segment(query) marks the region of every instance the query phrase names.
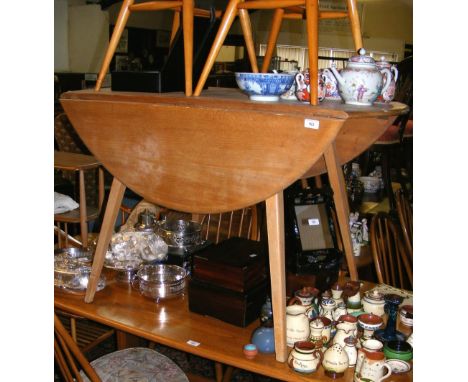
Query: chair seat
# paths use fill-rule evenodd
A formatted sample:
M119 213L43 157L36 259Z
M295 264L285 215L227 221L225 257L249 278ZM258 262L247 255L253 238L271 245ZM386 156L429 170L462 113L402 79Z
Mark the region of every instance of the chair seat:
M54 220L59 222L70 223L80 223L80 209L79 208L60 214L54 214ZM86 221L97 219L99 215L99 211L98 208L91 206L86 206Z
M400 135L399 131L400 127L399 125L391 125L379 139L374 144L392 144L400 142ZM403 137L408 138L413 136L413 120L408 120L406 124L405 130L403 136Z
M175 382L188 382L188 378L180 368L175 363L165 356L153 350L146 348L129 348L122 350L113 352L94 360L91 364L103 382L164 382L168 381ZM89 380L83 372L81 372L84 381L89 382Z

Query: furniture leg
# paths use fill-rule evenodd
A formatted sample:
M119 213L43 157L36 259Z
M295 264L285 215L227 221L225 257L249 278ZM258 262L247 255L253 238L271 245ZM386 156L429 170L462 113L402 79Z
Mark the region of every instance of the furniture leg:
M343 243L344 250L350 274L351 280L358 280L358 275L353 253L351 237L349 227L349 208L344 179L343 172L337 160L335 141L324 151L325 160L331 186L333 190L333 194L337 217Z
M113 232L114 226L124 194L126 186L115 177L114 177L111 188L110 193L105 212L102 225L97 244L93 263L89 281L85 297L85 302L90 303L93 301L99 279L102 269L106 252Z
M184 50L185 83L185 96L192 96L192 77L193 55L193 39L194 17L194 0L183 0L182 11Z
M219 28L207 59L204 66L193 95L196 96L200 96L202 90L205 84L211 70L222 46L225 39L234 20L236 16L237 10L237 5L242 0L233 0L229 2L223 17Z
M307 38L308 44L309 66L310 90L310 105L318 105L318 30L318 21L319 15L318 0L305 0L306 10L306 16Z
M80 206L79 205L80 213L80 224L82 243L82 248L87 248L88 244L88 231L87 218L86 197L85 186L84 171L80 169L79 174L79 184Z
M347 0L347 5L350 24L351 30L356 51L363 47L360 25L359 16L357 8L356 0Z
M284 9L280 8L276 9L273 17L269 35L268 40L267 46L263 61L261 72L265 74L268 70L273 54L281 27L283 17L284 13Z
M129 7L134 4L134 0L124 0L124 2L119 13L112 35L111 39L102 64L95 87L95 91L99 91L109 66L118 44L123 31L127 22L130 12Z
M230 382L232 378L233 370L234 372L234 367L229 365L227 365L222 381L223 382Z
M176 34L180 26L180 11L175 10L174 13L171 31L169 46L172 47Z
M258 67L256 57L255 50L252 33L252 29L249 15L247 9L239 9L238 12L239 17L245 41L248 54L249 60L251 64L253 74L254 73L258 73Z
M222 363L218 362L215 362L215 376L216 382L222 382L223 380L223 367Z
M104 171L101 165L98 169L98 205L99 211L101 211L104 199L104 193L105 195L104 188L105 187L104 180Z
M286 362L288 354L287 350L286 333L286 296L285 265L284 225L284 206L283 193L279 192L266 200L266 212L269 250L269 257L271 281L272 306L275 323L275 328L274 332L276 360L280 362Z
M120 330L116 330L116 334L117 348L118 350L122 350L127 348L136 347L142 346L142 342L141 338L126 332Z

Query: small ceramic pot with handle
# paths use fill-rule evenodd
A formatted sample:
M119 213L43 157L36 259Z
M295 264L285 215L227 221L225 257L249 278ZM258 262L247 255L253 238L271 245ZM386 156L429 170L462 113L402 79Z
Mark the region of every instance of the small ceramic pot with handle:
M306 69L305 71L297 73L295 79L295 93L298 100L304 102L310 102L310 80L309 69ZM322 75L319 72L318 79L318 101L321 102L325 98L326 92L325 83Z
M385 362L385 357L384 353L380 352L367 352L363 350L365 354L364 358L361 364L359 369L355 368L354 382L379 382L387 378L392 374L392 370L390 366Z
M295 343L293 348L289 355L288 360L288 364L293 370L301 373L308 374L316 371L318 366L323 360L323 355L321 351L315 348L314 344L308 341L301 341Z
M380 61L376 61L376 64L379 69L386 69L390 70L391 74L389 77L386 73L384 76L384 86L389 80L390 82L389 86L377 97L376 102L386 103L390 102L394 99L396 87L396 83L398 79L398 75L399 73L397 68L395 65L391 65L389 62L385 61L385 57L381 57Z

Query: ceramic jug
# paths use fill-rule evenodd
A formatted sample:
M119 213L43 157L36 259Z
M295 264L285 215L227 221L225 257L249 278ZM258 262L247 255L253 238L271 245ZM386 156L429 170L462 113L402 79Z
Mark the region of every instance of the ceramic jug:
M385 61L385 57L381 57L380 61L377 61L376 64L379 69L383 69L386 68L390 70L392 74L390 77L384 75L384 83L390 81L390 84L384 93L384 90L377 98L376 102L381 102L386 103L390 102L394 99L396 87L396 83L398 79L398 70L396 66L389 63Z
M339 72L333 65L331 70L338 82L338 87L339 93L343 100L348 104L359 105L363 106L372 105L380 94L386 92L389 86L391 81L387 81L383 86L383 74L387 74L387 78L391 78L391 74L390 70L386 68L382 69L378 68L373 58L365 55L366 51L362 48L358 50L359 55L351 57L348 61L347 66Z
M347 314L347 310L346 305L344 302L340 302L342 303L339 303L333 312L333 319L335 322L339 321L340 317Z
M336 79L332 72L331 73L330 69L326 68L327 69L322 69L318 72L322 75L323 82L324 80L325 92L325 99L329 100L340 101L341 101L341 98L338 91L338 84Z
M354 375L354 382L379 382L387 378L391 375L392 371L390 366L385 362L385 356L383 352L367 352L366 350L362 350L364 354L364 357L360 365L359 369L356 367Z
M295 79L295 93L298 100L304 102L310 102L310 84L309 69L306 69L305 71L297 73ZM318 101L322 101L325 97L326 92L325 85L324 81L322 77L319 72L318 79L318 85L317 83L318 91Z
M300 341L306 341L309 337L310 333L309 320L308 314L311 307L299 305L291 305L286 307L286 321L287 343L288 346L293 347L295 342Z
M288 357L288 365L295 371L306 374L311 373L316 371L319 364L323 359L323 355L321 351L315 348L314 344L308 341L302 341L300 342L296 342L293 349L290 353Z
M357 329L356 325L353 324L348 322L340 322L340 323L336 325L337 330L335 335L333 338L333 344L340 344L343 348L345 345L345 340L346 338L351 336L356 337L357 335Z
M302 305L305 305L312 306L313 310L313 312L312 316L314 317L318 315L317 297L320 292L317 288L313 287L304 287L294 292L294 296L298 299L299 299Z
M363 360L365 356L366 352L382 352L383 350L383 343L377 340L373 339L369 339L362 342L361 347L358 351L356 365L356 369L354 370L359 370L361 366Z

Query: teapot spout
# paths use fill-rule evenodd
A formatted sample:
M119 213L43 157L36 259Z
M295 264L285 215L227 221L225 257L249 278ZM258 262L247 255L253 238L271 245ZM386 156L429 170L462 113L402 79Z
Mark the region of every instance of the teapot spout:
M331 71L337 80L340 85L344 86L345 82L343 78L336 68L335 64L332 64L331 68L330 66ZM327 70L326 68L325 70Z

